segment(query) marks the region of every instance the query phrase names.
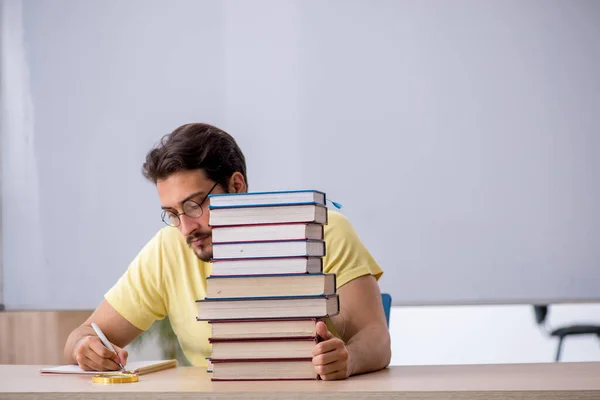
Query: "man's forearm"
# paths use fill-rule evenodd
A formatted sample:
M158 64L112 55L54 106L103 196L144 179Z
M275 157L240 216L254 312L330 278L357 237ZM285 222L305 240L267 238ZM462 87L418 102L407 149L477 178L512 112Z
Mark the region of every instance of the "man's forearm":
M350 376L382 369L389 365L391 358L390 336L387 328L376 325L372 325L364 328L353 336L346 345L349 355L349 368Z
M75 329L68 337L64 349L64 356L68 364L77 364L77 360L75 359L74 354L75 347L80 340L87 336L96 335L92 327L87 325L83 325Z

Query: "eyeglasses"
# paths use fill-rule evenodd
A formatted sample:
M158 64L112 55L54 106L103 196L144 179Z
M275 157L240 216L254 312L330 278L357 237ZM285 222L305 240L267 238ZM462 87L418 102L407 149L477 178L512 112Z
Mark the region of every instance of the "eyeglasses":
M203 210L201 206L206 200L210 194L218 184L218 182L216 182L206 195L200 202L196 202L192 200L188 200L183 203L183 213L178 213L168 210L164 210L161 215L162 221L166 224L170 226L175 227L179 226L181 222L180 215L184 214L191 218L200 218L203 214Z

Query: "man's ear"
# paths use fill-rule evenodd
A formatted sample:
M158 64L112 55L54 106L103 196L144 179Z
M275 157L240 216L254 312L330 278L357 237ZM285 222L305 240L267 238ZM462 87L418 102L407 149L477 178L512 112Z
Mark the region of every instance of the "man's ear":
M245 180L243 176L240 172L234 172L230 178L229 181L228 188L228 192L231 193L239 193L246 192L247 188Z

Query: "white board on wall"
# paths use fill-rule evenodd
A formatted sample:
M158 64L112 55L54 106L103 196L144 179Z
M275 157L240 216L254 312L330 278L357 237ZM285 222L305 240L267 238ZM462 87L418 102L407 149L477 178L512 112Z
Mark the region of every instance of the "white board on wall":
M146 151L163 135L184 122L211 122L235 135L247 157L251 190L317 188L337 201L385 272L381 289L392 294L395 304L447 304L598 300L600 283L600 119L600 45L600 3L581 1L566 3L558 1L422 2L275 1L202 3L181 1L167 6L158 1L98 2L57 1L51 4L23 2L22 48L29 73L23 86L32 103L32 140L22 142L33 162L3 169L5 301L12 308L93 308L150 236L161 226L159 204L153 186L142 178L140 170ZM23 208L34 191L37 215ZM21 180L31 166L38 182ZM24 136L11 131L12 146Z

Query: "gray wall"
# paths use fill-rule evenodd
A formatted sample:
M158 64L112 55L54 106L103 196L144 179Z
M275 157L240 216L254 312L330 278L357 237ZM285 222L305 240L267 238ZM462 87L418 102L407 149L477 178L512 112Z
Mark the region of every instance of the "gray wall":
M2 222L2 195L3 191L2 154L2 138L6 123L5 109L3 105L7 100L5 86L3 79L5 69L6 69L3 55L5 46L4 43L6 36L5 32L6 22L4 18L4 12L3 0L0 0L0 311L4 310L4 297L3 290L4 286L3 281L3 263L2 265L3 255Z
M236 136L248 158L251 190L318 188L343 205L343 210L385 271L381 289L392 293L396 304L423 304L563 301L600 298L600 120L600 3L592 1L259 1L248 2L148 1L23 1L23 51L29 75L18 76L19 90L31 102L30 116L9 102L23 126L3 134L3 252L5 302L9 308L93 308L146 241L161 225L158 200L152 185L142 179L140 168L146 151L158 138L184 122L203 121L218 125Z

